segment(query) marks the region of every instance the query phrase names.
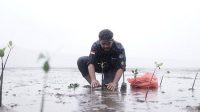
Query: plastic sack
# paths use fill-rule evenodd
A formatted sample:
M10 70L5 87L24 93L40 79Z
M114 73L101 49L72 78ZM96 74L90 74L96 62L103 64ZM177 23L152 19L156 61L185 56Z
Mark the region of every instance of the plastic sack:
M156 76L154 74L153 79L152 77L153 73L147 72L145 73L144 74L144 75L136 77L137 78L129 78L127 79L129 83L130 83L133 88L148 88L148 86L151 88L157 88L158 86L158 81ZM151 77L152 79L151 84L150 83Z

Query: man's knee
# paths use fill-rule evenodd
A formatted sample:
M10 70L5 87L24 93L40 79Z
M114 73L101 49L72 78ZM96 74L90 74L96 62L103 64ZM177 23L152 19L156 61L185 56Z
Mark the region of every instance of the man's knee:
M88 61L88 56L81 56L83 57L79 57L77 61L77 63L78 67L87 65Z
M89 57L87 56L83 56L79 58L78 57L77 63L79 71L82 73L83 77L85 77L88 73L88 63Z

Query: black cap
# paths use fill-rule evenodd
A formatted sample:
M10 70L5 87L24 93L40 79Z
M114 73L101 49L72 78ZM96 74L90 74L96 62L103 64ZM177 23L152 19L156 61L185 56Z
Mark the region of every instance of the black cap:
M99 40L112 40L113 36L113 32L108 29L105 29L99 32Z

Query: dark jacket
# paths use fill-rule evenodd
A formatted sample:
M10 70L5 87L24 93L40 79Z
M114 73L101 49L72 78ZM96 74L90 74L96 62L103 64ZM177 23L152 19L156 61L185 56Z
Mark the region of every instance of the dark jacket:
M107 71L111 69L117 69L122 68L124 71L126 68L126 59L125 50L122 45L122 44L116 41L114 41L110 50L108 51L104 51L101 47L99 39L98 41L94 42L91 48L90 54L89 57L89 63L87 64L94 64L96 66L100 67L100 63L102 62L106 62L104 67L104 71Z

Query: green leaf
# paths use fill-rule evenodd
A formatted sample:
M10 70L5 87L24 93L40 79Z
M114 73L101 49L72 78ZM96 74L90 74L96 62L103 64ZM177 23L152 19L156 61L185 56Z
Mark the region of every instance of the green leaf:
M69 89L73 88L73 84L71 83L72 84L68 85L68 89Z
M43 69L47 74L49 70L50 69L48 61L45 61L44 66L43 64Z
M136 70L132 70L132 73L135 75L139 74L138 73L138 69L134 69Z
M4 49L0 49L0 57L4 57L5 53L4 53L6 48L2 48Z
M154 63L156 66L157 67L160 69L160 66L164 65L162 64L164 63L160 63L154 62Z
M135 74L138 74L138 69L135 69Z
M80 84L76 83L74 85L75 88L79 87L79 85Z
M12 41L9 41L9 45L11 48L13 44Z

